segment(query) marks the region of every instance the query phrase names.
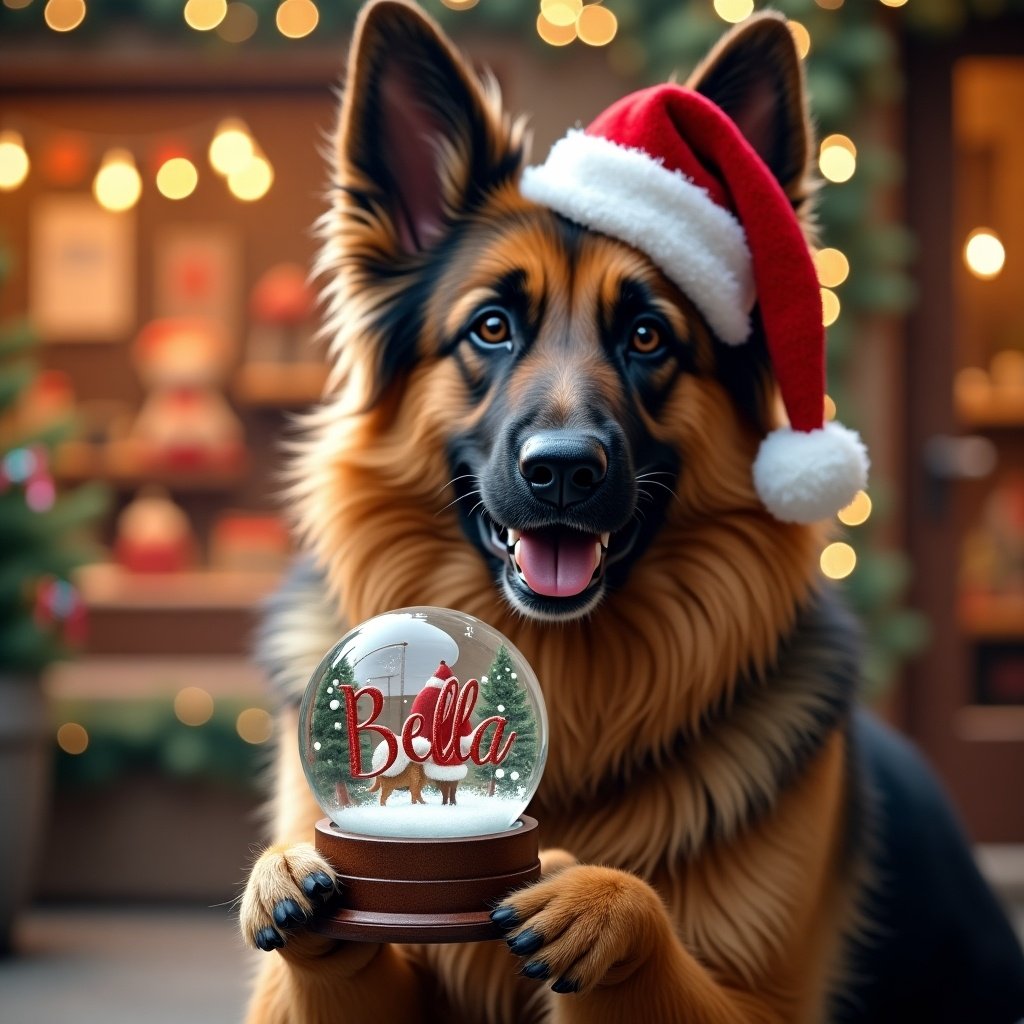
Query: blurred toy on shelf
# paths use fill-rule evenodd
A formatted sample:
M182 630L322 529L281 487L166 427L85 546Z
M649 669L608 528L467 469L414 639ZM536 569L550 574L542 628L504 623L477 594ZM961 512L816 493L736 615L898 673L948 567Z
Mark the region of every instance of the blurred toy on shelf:
M114 555L117 562L128 571L138 573L170 573L183 571L196 563L196 543L192 529L185 512L174 503L162 487L153 485L142 489L120 514L117 521Z
M234 356L230 340L214 321L195 318L164 318L146 324L135 341L133 355L140 377L149 392L131 430L131 441L141 449L141 461L153 470L237 469L244 461L243 427L219 390Z
M308 282L304 267L291 263L281 263L270 268L258 279L251 292L249 306L251 323L246 348L246 361L250 363L301 363L311 360L310 344L315 325L315 293Z
M229 511L222 514L213 527L210 540L210 568L218 570L235 570L249 572L282 572L290 559L290 543L288 529L280 517L272 514Z
M981 518L977 526L968 532L963 546L961 583L965 594L1002 595L1024 595L1024 472L1014 470L1005 474L986 499Z

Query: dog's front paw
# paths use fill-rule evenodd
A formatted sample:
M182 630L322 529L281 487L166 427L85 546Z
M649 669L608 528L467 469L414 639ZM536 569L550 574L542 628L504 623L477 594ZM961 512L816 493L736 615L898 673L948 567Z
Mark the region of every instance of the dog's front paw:
M315 915L328 909L337 891L335 873L328 862L309 844L271 847L260 856L250 873L240 907L240 924L243 938L248 945L266 951L282 948L300 935L306 943L329 945L332 941L305 931L305 927Z
M509 934L506 940L512 952L523 959L522 973L529 977L552 981L551 989L558 993L586 992L601 984L615 984L627 978L648 956L666 912L657 894L640 878L615 869L587 866L570 866L507 898L492 914L492 919Z

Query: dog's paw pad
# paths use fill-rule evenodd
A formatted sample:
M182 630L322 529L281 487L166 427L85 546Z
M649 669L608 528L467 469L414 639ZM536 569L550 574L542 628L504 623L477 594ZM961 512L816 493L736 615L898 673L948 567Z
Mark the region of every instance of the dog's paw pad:
M260 949L266 952L282 948L284 944L283 937L273 928L268 926L259 930L256 934L254 940L256 946Z
M273 917L276 924L283 928L289 928L304 922L308 916L294 899L286 899L277 903L273 910Z
M307 897L314 898L323 898L333 893L336 887L335 882L325 871L315 871L305 877L302 881L302 888Z

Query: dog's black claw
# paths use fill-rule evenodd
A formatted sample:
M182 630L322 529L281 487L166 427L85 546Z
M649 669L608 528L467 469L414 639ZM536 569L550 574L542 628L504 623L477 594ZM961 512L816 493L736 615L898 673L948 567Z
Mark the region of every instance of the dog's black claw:
M527 928L516 937L506 940L512 953L522 956L534 953L543 945L543 937L537 932L531 928Z
M500 906L490 914L491 921L503 930L507 930L519 924L518 915L515 909L509 906Z
M334 891L335 887L334 882L329 875L322 871L316 871L305 877L302 882L302 888L306 895L310 897L318 897L323 896Z
M546 980L550 974L550 969L547 963L541 960L534 960L526 963L521 972L525 976L533 979L542 980Z
M579 991L579 983L563 977L556 980L551 987L552 991L561 994L571 994Z
M295 900L285 899L275 906L273 912L274 921L279 927L288 928L301 923L306 919L306 915Z
M268 952L273 950L282 948L284 944L284 938L272 927L268 926L261 929L255 936L255 943L259 949Z

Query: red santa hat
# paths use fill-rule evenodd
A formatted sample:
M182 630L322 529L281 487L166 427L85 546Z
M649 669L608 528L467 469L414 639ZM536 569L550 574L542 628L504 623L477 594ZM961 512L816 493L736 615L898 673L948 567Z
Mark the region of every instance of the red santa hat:
M608 108L585 130L573 130L555 144L544 163L524 171L521 188L525 196L586 227L620 239L647 254L697 306L718 338L728 345L741 345L750 337L752 308L758 306L768 350L790 424L766 436L752 467L755 488L766 508L781 521L812 522L840 511L867 482L868 456L858 434L836 422L824 422L824 335L820 290L811 256L796 215L775 177L726 113L698 92L668 83L632 93Z
M441 660L437 669L432 676L427 679L424 687L432 687L441 688L450 680L454 679L457 684L458 680L453 673L444 660Z

